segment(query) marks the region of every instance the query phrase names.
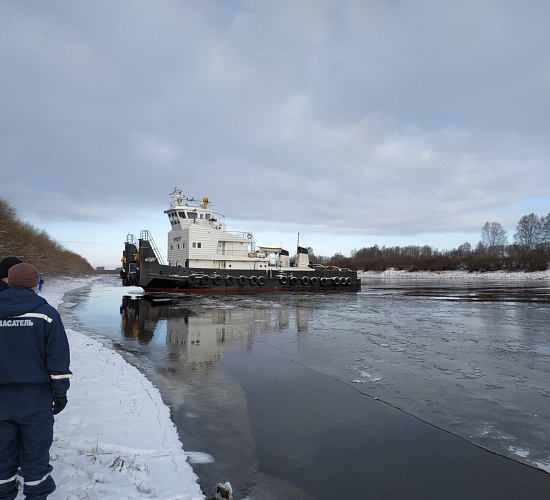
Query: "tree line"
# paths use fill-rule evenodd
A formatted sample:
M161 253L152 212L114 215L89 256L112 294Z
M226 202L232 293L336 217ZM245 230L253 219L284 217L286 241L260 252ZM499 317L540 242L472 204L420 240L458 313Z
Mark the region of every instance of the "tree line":
M36 266L44 274L45 280L49 276L82 276L96 273L88 261L81 256L66 249L52 238L43 230L38 229L20 219L14 206L0 197L0 259L7 256L15 256Z
M436 271L455 270L481 271L512 270L534 271L547 269L550 259L550 214L541 217L532 213L520 218L513 236L513 243L509 244L507 232L499 222L486 222L481 229L481 239L474 248L468 241L455 249L447 250L438 250L429 245L419 246L371 246L352 251L349 258L338 252L331 257L318 256L309 248L310 262L362 270L382 271L389 268L413 271L418 270ZM78 276L94 274L94 270L87 260L75 253L66 249L52 238L43 230L38 229L20 219L13 205L0 196L0 259L8 255L16 256L38 267L45 275L56 276Z
M316 256L310 248L310 260L315 263L368 271L382 271L389 268L413 271L440 271L451 270L484 271L506 270L517 271L532 271L547 270L550 259L550 214L540 217L532 212L531 214L520 217L513 238L513 243L509 243L507 232L499 222L486 222L481 229L481 239L475 247L467 242L454 249L441 251L430 246L397 246L389 247L376 245L352 251L350 258L338 253L330 257Z

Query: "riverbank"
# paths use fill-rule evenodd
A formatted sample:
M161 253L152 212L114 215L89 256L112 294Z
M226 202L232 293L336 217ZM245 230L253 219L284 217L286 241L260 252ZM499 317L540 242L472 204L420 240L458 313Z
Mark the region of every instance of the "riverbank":
M531 272L524 272L520 271L516 272L504 271L477 272L461 271L416 271L412 272L401 270L389 269L381 272L375 271L360 271L358 274L360 278L371 279L400 279L423 280L447 280L466 281L473 280L478 281L482 280L487 281L521 281L544 280L550 280L550 270Z
M184 452L168 408L163 402L159 392L138 370L129 364L117 353L78 331L67 329L71 351L71 369L73 373L66 409L55 418L54 441L51 451L52 474L57 484L57 490L48 498L52 500L105 500L150 499L193 500L204 499L195 475L188 461L194 454ZM74 279L48 279L41 295L55 308L61 303L66 292L86 285L92 278ZM21 491L17 499L24 497Z

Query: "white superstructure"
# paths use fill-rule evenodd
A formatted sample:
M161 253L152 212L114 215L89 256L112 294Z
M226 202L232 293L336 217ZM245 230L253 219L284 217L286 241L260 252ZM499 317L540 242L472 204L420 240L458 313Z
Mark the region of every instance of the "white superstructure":
M215 213L210 207L210 202L206 197L200 202L184 195L180 189L174 189L170 195L172 199L169 209L165 211L171 224L171 229L168 234L168 265L177 267L228 270L232 269L258 271L265 270L269 268L290 268L290 260L287 252L278 247L260 247L256 250L252 232L228 232L222 216ZM296 261L297 266L304 270L309 270L309 262L307 254L298 254Z

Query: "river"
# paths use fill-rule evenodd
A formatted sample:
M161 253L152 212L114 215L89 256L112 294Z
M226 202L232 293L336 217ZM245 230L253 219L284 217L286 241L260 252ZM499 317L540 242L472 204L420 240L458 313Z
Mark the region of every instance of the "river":
M231 482L236 499L333 500L343 498L547 498L550 485L550 290L548 281L503 283L426 282L399 280L366 280L360 293L147 296L139 288L123 288L115 277L104 277L68 295L67 306L60 309L67 327L83 331L113 346L155 383L172 412L173 419L205 492L209 495L216 482Z

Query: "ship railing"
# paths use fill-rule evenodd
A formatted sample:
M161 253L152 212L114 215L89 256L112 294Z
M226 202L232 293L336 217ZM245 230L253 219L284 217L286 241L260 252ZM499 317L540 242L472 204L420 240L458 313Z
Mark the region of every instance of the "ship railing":
M219 250L218 248L217 255L236 257L240 257L245 258L249 256L249 252L245 250Z
M251 240L253 239L253 235L251 232L233 231L225 231L229 234L235 235L242 238L247 238L245 239Z
M136 248L137 250L138 246L138 241L133 233L128 233L126 239L126 243L131 244L133 244Z
M142 230L140 233L140 240L147 241L148 241L152 249L159 264L163 265L165 264L151 233L147 230Z

